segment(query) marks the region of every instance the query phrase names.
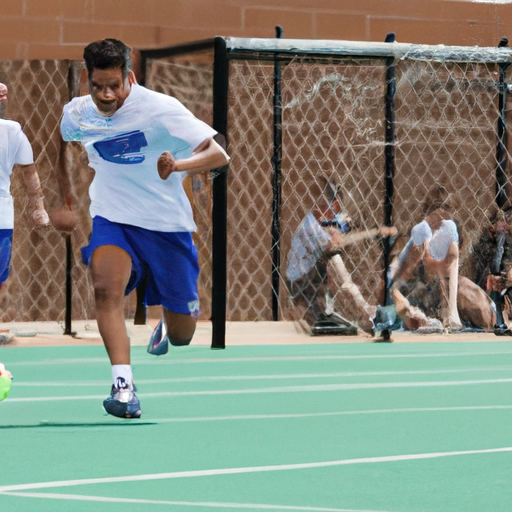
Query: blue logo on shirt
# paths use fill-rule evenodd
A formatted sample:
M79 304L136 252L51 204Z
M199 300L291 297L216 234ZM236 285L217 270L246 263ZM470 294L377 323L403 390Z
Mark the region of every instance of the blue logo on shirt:
M128 165L139 164L145 160L145 155L140 153L141 148L149 145L143 132L138 130L100 141L94 143L93 146L104 160L114 163Z

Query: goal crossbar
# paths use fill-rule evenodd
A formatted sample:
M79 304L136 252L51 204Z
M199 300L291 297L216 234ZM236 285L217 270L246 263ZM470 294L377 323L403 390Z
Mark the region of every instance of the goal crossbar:
M314 40L265 38L245 38L227 37L225 41L229 59L242 58L244 54L249 55L257 53L259 59L269 58L274 59L276 55L301 56L326 55L324 56L387 58L419 60L431 60L435 61L467 63L471 62L501 64L512 63L512 49L505 47L469 47L438 45L420 45L395 42L391 43L349 41L339 40Z

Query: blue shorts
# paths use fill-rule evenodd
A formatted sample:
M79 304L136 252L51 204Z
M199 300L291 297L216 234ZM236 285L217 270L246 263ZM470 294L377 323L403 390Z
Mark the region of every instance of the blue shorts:
M171 311L182 314L197 316L199 312L197 285L199 270L197 252L192 240L192 234L188 232L160 232L129 225L112 222L100 216L93 217L92 233L88 246L82 248L82 261L90 267L92 254L99 246L114 245L124 249L132 258L132 273L125 291L126 295L138 286L143 276L146 280L145 305L161 305Z
M13 229L0 229L0 285L7 279L10 271L10 267L12 248L12 243Z

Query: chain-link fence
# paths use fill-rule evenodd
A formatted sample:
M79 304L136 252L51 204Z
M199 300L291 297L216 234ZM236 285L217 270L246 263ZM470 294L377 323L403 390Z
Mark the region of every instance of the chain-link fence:
M214 54L213 43L196 47L142 52L144 83L149 88L177 97L198 117L215 126L215 111L226 114L226 134L231 161L227 181L227 320L302 320L321 292L329 306L361 329L372 330L371 316L387 297L386 274L390 262L408 242L412 229L437 207L447 208L459 227L459 274L484 288L491 251L488 235L500 196L508 188L506 110L510 59L508 49L480 49L389 44L271 40L241 40L227 38L222 52ZM8 115L21 123L33 145L49 210L59 206L68 193L81 217L79 229L73 233L73 318L93 318L92 292L87 271L79 262L79 248L86 243L90 227L86 190L92 175L81 147L71 145L62 158L57 128L62 108L72 94L79 94L80 63L58 62L0 62L0 79L12 89ZM23 214L25 207L22 183L16 173L13 178L16 218L12 273L1 293L2 321L62 319L65 307L65 244L58 232L32 232ZM198 230L194 238L199 250L201 270L199 286L203 319L210 318L212 297L212 210L213 177L204 174L188 182ZM297 293L292 269L298 242L311 214L326 232L345 221L338 248L314 268L320 285ZM421 262L401 288L406 299L434 317L438 308L429 297L437 297ZM227 102L216 96L216 82L227 86ZM225 75L213 74L220 59L226 61Z
M384 87L383 70L377 67L344 65L332 62L310 63L296 59L282 65L282 194L280 208L280 233L279 248L281 255L279 298L279 319L294 319L294 305L290 302L287 287L286 268L293 237L304 218L322 202L326 182L334 182L340 187L343 205L352 219L353 229L366 230L382 224L383 172L383 146L382 99ZM230 273L228 300L230 318L239 320L272 320L271 249L273 148L274 76L274 63L251 61L231 61L229 72L230 87L228 132L229 150L231 158L228 192L229 232L228 257ZM349 254L346 259L349 270L369 300L375 302L375 293L382 271L380 259L382 251L378 243L370 238L346 249ZM342 291L335 298L341 299Z
M14 198L15 218L11 272L0 293L0 317L2 322L21 321L64 321L66 313L66 272L71 270L73 287L72 304L73 318L80 319L94 318L92 290L86 268L80 264L79 248L86 243L89 232L87 189L91 176L86 160L80 158L76 148L62 149L60 139L59 124L64 104L69 101L70 89L75 64L67 61L0 61L0 81L9 87L9 100L6 116L20 123L33 148L35 161L41 181L46 209L50 211L61 207L68 193L81 221L70 239L72 268L67 267L67 246L65 238L55 230L34 230L30 223L23 181L15 166L11 182L11 190Z

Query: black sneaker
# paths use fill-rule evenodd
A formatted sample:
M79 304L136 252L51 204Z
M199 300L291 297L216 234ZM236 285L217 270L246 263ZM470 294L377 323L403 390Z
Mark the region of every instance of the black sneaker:
M126 383L125 379L118 377L115 385L112 385L111 394L108 398L103 401L103 406L106 412L111 415L122 418L131 418L133 419L140 418L141 414L140 403L133 391L133 386L129 387Z
M311 329L311 333L313 336L324 335L334 335L357 336L357 327L353 325L336 312L329 314L320 314Z

